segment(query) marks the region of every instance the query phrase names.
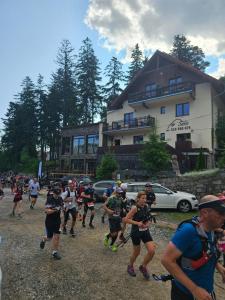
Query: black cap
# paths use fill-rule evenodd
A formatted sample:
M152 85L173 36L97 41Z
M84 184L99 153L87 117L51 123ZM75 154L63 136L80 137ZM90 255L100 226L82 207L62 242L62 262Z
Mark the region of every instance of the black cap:
M57 195L60 195L61 193L61 189L56 187L53 188L53 193Z
M199 204L199 209L207 208L211 208L222 214L225 214L225 205L224 201L218 198L218 199L206 202Z
M146 182L145 187L152 187L152 184L151 183L147 183Z

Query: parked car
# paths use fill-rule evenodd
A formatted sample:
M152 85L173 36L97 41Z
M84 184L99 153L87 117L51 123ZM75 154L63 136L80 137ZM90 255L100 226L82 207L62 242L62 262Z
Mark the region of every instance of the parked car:
M108 185L116 184L116 182L112 180L101 180L103 181L99 181L93 184L93 187L95 191L94 195L97 202L98 201L103 201L103 194L105 190L110 186Z
M158 208L156 209L165 208L176 209L181 212L189 212L190 210L197 209L198 207L198 201L195 195L184 192L178 191L173 191L159 184L153 182L152 187L152 188L156 196L156 205L153 205L152 208ZM126 195L129 200L135 200L136 196L139 191L144 191L146 182L135 182L133 183L129 183L127 186L127 191Z

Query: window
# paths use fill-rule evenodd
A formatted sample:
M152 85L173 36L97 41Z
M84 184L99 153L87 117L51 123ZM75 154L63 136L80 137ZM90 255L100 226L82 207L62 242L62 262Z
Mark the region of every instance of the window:
M166 110L165 106L162 106L160 109L160 114L165 114Z
M191 140L191 134L189 133L185 133L183 134L177 134L177 141L182 142L186 141L187 140Z
M74 137L73 142L73 153L76 154L80 154L85 153L85 149L84 136L76 136L78 137Z
M176 115L177 117L182 116L183 116L189 115L190 108L189 106L189 102L185 103L179 104L176 104Z
M154 193L163 194L168 194L169 192L169 190L165 189L164 188L159 186L153 185L152 188Z
M165 133L160 133L160 139L161 141L165 141Z
M62 142L62 155L67 154L71 153L70 152L70 137L63 137Z
M180 90L181 90L182 86L183 79L181 78L183 77L178 77L176 78L170 79L169 82L169 90L172 94L172 92L176 92Z
M141 135L137 136L133 136L133 144L142 144L143 142L143 136Z
M130 113L125 113L124 116L124 125L131 125L133 123L134 117L134 113L132 112Z
M146 95L147 96L151 97L155 97L156 95L156 91L157 85L154 83L146 85L145 89Z
M71 161L71 166L74 171L81 172L83 173L84 171L84 160L82 159L74 159L72 160Z
M115 142L115 146L119 146L120 144L120 139L115 139L114 144Z
M87 138L87 153L92 154L97 153L97 149L99 145L99 136L97 135L88 135Z

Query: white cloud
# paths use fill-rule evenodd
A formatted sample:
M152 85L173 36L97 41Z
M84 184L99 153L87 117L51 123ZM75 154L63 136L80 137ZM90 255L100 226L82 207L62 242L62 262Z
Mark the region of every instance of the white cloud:
M202 48L206 55L213 55L218 57L225 53L225 37L224 33L225 23L224 13L225 9L225 0L142 0L90 0L88 9L85 21L88 26L98 31L104 46L110 49L112 48L118 51L126 49L128 57L131 50L137 42L142 49L154 51L157 49L168 52L171 48L174 35L179 34L184 34L190 39L193 44Z
M218 66L217 70L209 74L212 76L216 78L221 78L219 77L225 76L225 58L219 58L218 62Z

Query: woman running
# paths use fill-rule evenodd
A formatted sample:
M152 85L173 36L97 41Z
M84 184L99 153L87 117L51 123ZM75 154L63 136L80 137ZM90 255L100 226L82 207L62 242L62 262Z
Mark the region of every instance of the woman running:
M155 245L152 238L149 230L150 218L148 206L146 202L146 194L143 190L143 192L139 192L137 196L136 205L131 208L124 220L127 224L132 224L131 235L133 246L133 252L130 258L130 262L127 268L127 273L135 278L136 274L134 268L134 264L136 260L140 253L141 248L140 246L141 240L145 245L147 250L147 254L146 254L142 263L139 267L140 272L143 274L144 278L148 280L150 277L149 273L147 269L147 266L152 259L154 255L155 251Z

